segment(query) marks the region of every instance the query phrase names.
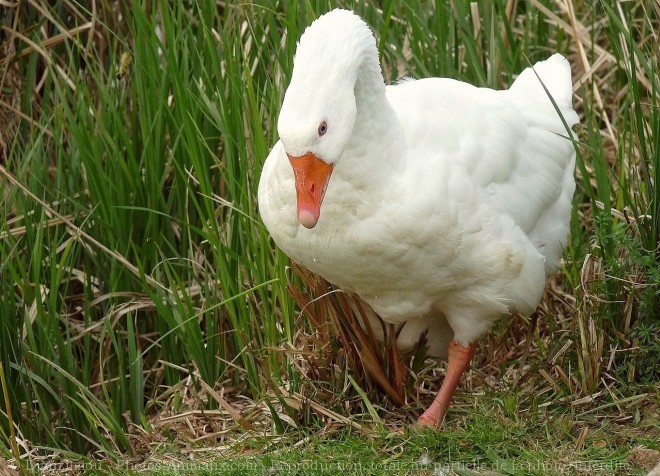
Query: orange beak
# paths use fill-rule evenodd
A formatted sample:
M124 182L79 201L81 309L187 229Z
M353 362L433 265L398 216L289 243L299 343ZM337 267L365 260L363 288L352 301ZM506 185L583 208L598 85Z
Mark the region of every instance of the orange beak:
M296 158L288 154L287 155L294 171L296 188L297 202L297 217L301 224L307 228L311 229L316 225L320 216L320 209L330 176L334 167L324 162L311 152L305 154Z

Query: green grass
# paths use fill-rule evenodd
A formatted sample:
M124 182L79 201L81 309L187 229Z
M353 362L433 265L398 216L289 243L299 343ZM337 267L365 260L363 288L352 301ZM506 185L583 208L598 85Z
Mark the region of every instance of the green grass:
M494 88L506 88L525 66L558 50L569 56L577 83L575 105L580 114L576 195L571 239L562 272L538 311L529 355L498 353L488 343L509 349L527 333L527 325L500 326L489 338L469 389L489 395L473 416L455 415L441 435L384 436L383 426L411 422L419 406L410 387L410 406L397 410L363 376L352 373L334 339L327 348L288 294L287 283L301 283L288 269L288 259L275 249L257 213L256 192L261 166L277 136L276 118L292 67L295 44L305 26L336 2L263 2L217 5L213 2L158 2L144 6L104 1L94 3L60 0L32 2L2 10L0 85L0 271L0 361L3 374L0 413L0 455L9 459L19 454L27 467L58 452L73 460L88 452L111 464L189 445L224 445L262 467L278 461L349 461L353 457L417 463L426 447L432 462L469 461L504 470L498 462L563 461L564 450L575 446L574 418L605 442L605 449L585 444L574 456L593 462L621 461L635 443L657 448L660 433L657 412L660 351L660 107L659 50L660 10L649 2L570 2L574 18L550 2L383 2L379 10L369 2L341 3L362 15L376 32L387 82L402 76L447 76ZM326 417L306 401L372 428L361 438L344 421ZM200 410L212 413L164 424L162 419ZM517 415L522 403L531 412L530 426ZM504 474L555 474L558 470L521 471ZM492 401L517 411L503 417ZM299 408L289 406L294 391L303 403ZM121 65L125 52L133 57L126 72ZM507 380L509 370L518 368L518 381ZM419 381L434 381L427 367ZM516 446L526 437L538 442Z
M632 436L622 434L618 425L600 425L594 430L586 420L576 422L573 415L553 415L545 410L531 410L515 403L511 405L500 398L473 398L468 415L439 434L432 431L410 432L405 434L370 431L362 434L345 430L325 430L319 434L299 432L284 438L254 434L242 443L242 456L236 458L236 451L223 446L199 446L192 459L172 443L165 443L159 452L146 460L125 461L124 468L157 476L174 475L225 475L260 474L293 475L418 475L455 474L465 476L481 474L498 475L543 475L547 474L616 475L644 474L626 458ZM83 459L76 462L45 461L40 468L45 471L76 466L86 469L86 474L104 474L117 469L117 465ZM637 443L653 444L652 438L641 436L645 429L642 424L635 439Z

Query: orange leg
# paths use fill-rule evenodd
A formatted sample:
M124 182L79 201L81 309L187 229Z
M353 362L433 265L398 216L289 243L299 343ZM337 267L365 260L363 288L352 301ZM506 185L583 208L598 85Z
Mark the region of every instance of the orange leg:
M419 426L430 426L437 429L441 426L452 397L456 389L462 375L468 366L475 353L477 345L474 343L466 347L454 340L449 343L448 350L448 365L446 375L439 391L430 407L423 413L418 422Z

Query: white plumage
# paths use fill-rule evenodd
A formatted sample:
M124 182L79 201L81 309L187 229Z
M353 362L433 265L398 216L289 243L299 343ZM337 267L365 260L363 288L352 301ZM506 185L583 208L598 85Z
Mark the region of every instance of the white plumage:
M345 10L334 10L315 21L303 34L296 53L292 77L277 124L281 139L273 148L264 165L259 188L259 213L276 243L288 256L340 287L360 295L387 323L406 323L398 343L410 346L426 328L432 353L443 354L450 339L467 346L485 333L498 318L510 312L532 313L540 301L547 275L556 270L568 232L573 191L574 149L564 124L540 82L548 89L568 126L579 120L571 105L570 66L559 53L522 72L509 90L496 91L449 79L428 78L385 87L381 74L375 40L368 26L357 16ZM291 166L305 154L332 170L326 182L303 185Z

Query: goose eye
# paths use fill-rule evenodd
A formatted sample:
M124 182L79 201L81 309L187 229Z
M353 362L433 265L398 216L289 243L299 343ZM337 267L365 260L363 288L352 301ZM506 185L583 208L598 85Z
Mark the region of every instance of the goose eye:
M326 121L322 121L319 126L318 129L318 134L319 136L323 136L327 131L328 127Z

